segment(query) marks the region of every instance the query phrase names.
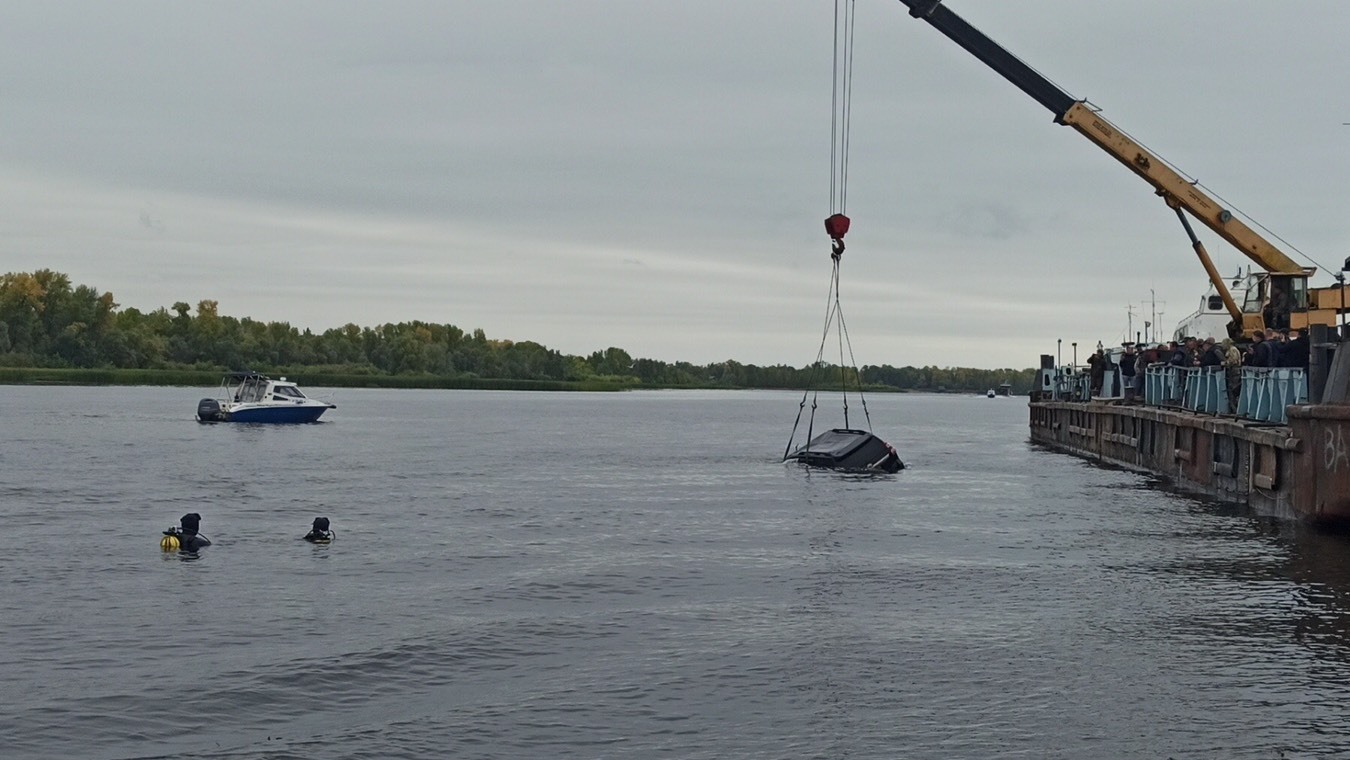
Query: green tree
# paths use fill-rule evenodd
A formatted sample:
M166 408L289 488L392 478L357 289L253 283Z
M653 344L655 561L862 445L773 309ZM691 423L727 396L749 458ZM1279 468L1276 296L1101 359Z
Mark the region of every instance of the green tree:
M628 376L632 375L633 359L625 350L611 346L603 351L596 351L588 357L587 361L598 375L605 376Z

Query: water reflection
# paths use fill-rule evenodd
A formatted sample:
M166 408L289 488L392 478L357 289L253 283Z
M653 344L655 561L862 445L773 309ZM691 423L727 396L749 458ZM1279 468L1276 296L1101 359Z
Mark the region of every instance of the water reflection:
M1173 574L1191 590L1187 607L1177 610L1171 623L1173 634L1182 641L1230 641L1248 656L1258 660L1276 649L1296 645L1335 668L1328 671L1309 671L1312 676L1344 678L1341 668L1350 663L1350 536L1320 531L1311 526L1257 515L1238 505L1189 498L1188 511L1197 516L1221 517L1184 531L1169 525L1176 551L1170 556L1159 557L1148 570L1161 583Z

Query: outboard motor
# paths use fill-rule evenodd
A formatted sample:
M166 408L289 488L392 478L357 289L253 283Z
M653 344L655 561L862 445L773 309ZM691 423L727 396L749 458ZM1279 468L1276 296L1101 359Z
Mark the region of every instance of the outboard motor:
M204 398L198 403L197 415L200 421L219 421L222 417L220 404L217 400L210 398Z

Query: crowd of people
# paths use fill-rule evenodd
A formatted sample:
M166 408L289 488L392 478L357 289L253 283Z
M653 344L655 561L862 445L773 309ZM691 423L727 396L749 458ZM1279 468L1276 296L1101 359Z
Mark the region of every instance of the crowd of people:
M1091 395L1096 398L1101 394L1106 374L1112 367L1118 368L1125 401L1142 400L1146 368L1153 364L1166 364L1178 367L1222 367L1231 404L1235 407L1241 388L1241 368L1245 366L1297 368L1307 370L1310 356L1308 339L1297 329L1271 329L1253 331L1250 343L1241 346L1228 337L1219 342L1212 338L1190 338L1166 343L1144 344L1125 343L1123 353L1114 360L1100 347L1087 361Z

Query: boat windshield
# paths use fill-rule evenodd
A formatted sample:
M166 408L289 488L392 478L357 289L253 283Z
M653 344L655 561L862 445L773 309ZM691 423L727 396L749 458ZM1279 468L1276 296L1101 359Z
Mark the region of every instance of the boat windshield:
M257 402L263 400L266 394L267 378L254 375L240 377L236 376L226 380L229 391L229 395L235 403ZM230 383L231 379L235 381Z
M304 394L300 392L298 388L294 386L283 386L277 385L273 390L274 396L284 396L298 398L305 398Z

